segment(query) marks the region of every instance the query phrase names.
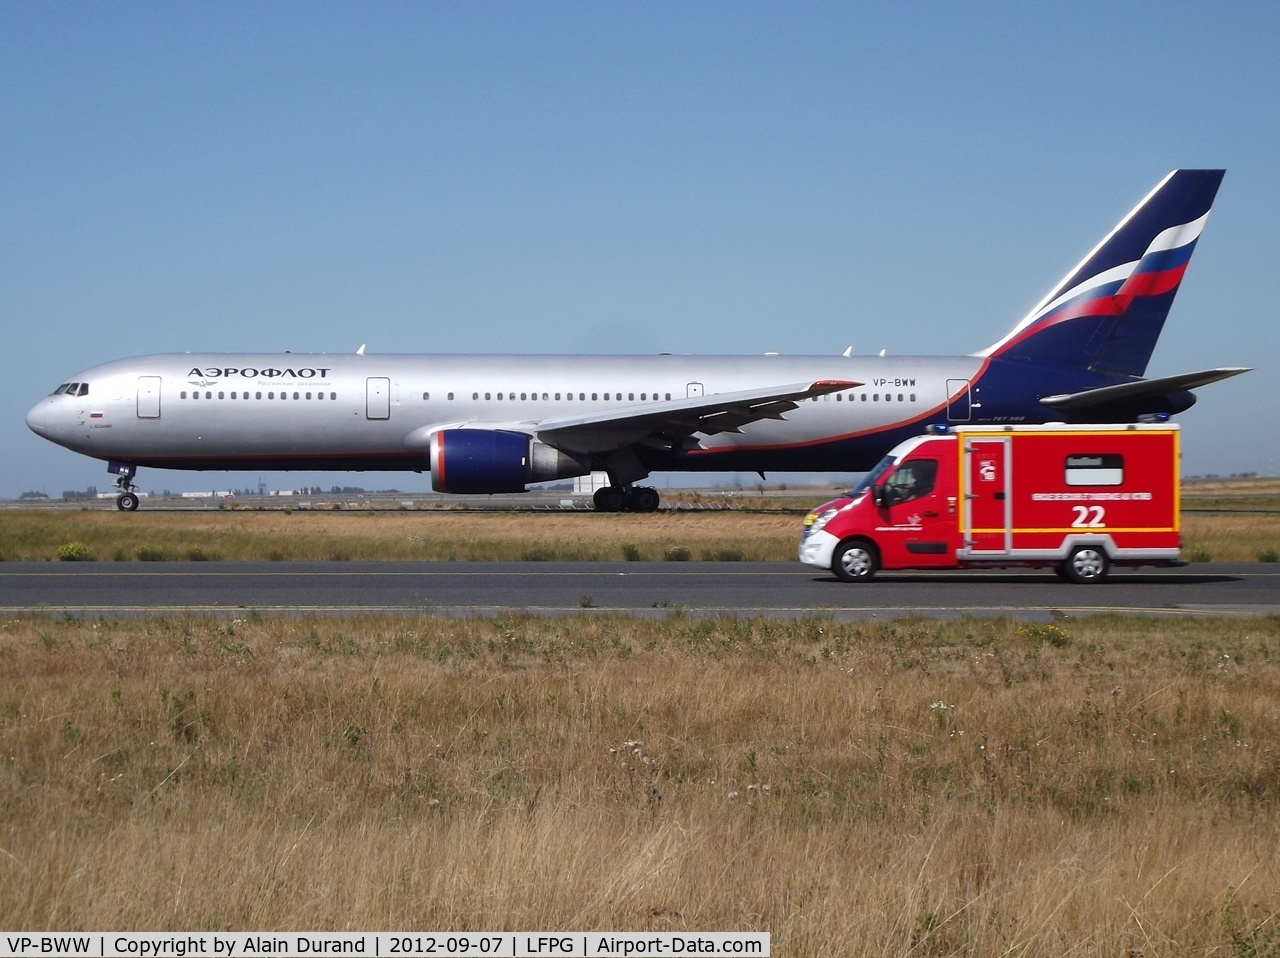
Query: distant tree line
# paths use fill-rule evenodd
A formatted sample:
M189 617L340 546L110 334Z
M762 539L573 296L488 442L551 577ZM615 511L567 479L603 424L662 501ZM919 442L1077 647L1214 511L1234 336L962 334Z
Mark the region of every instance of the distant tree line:
M91 484L88 488L82 491L76 490L64 490L61 495L62 500L71 500L96 499L99 494L97 487Z

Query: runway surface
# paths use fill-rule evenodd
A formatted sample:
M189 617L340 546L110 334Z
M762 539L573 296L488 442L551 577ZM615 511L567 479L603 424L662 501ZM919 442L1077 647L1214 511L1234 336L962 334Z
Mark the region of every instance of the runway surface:
M1116 571L1106 584L1073 586L1044 571L1013 571L883 574L869 583L846 584L796 563L273 563L173 563L0 563L0 613L46 613L96 617L199 613L260 613L493 615L514 610L539 614L595 614L609 611L661 617L677 610L694 615L830 616L842 620L915 614L936 617L1007 615L1032 621L1109 612L1188 616L1280 614L1280 564L1196 564L1173 570Z

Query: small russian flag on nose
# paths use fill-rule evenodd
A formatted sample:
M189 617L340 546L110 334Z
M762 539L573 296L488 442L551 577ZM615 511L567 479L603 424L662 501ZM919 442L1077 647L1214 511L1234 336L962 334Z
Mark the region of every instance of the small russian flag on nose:
M101 412L90 412L90 419L100 419L105 415Z

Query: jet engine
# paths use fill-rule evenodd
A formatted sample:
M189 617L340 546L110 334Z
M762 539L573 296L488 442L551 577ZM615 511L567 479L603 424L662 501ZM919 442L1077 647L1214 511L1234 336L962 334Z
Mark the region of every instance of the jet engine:
M432 435L429 446L433 489L440 493L477 494L524 492L528 483L586 475L591 471L590 462L563 452L524 433L514 431L459 428L443 430Z

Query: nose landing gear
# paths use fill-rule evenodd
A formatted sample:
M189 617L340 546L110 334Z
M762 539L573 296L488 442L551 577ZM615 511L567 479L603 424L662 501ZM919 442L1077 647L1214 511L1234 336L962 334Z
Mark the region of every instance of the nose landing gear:
M116 499L117 508L122 511L136 511L139 506L139 497L135 491L135 486L132 481L136 473L136 466L112 462L108 466L108 472L116 475L115 485L120 491Z

